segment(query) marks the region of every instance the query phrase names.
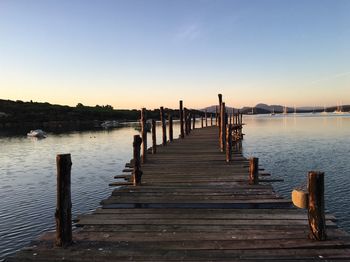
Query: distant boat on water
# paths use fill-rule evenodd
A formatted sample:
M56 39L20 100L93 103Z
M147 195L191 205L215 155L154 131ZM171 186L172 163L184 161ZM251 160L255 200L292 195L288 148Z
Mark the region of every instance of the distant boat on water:
M270 115L273 116L275 115L274 106L273 109Z
M284 106L283 110L283 114L288 114L288 110L286 106Z
M344 114L343 109L341 103L339 105L337 102L337 109L333 112L336 114Z
M102 128L107 129L116 127L120 127L121 125L118 121L112 120L114 121L104 121L101 125Z
M36 130L32 130L28 133L27 134L28 137L45 138L47 137L47 136L46 132L42 131L44 130L38 129Z

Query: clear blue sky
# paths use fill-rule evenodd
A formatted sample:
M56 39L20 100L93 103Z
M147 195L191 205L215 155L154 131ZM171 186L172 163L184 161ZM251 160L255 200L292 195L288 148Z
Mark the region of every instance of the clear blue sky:
M241 0L163 0L159 1L147 0L138 1L128 0L98 1L80 0L21 0L0 0L0 98L28 100L74 105L80 102L87 105L110 104L117 108L131 108L167 106L176 107L180 98L189 106L199 108L216 103L218 92L223 93L226 104L234 106L253 105L260 102L292 105L334 105L338 102L350 104L350 1L346 0Z

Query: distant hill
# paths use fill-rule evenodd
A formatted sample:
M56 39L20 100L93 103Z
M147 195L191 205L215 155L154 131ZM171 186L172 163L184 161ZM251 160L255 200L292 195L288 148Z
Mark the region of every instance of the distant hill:
M263 103L259 103L253 107L246 106L241 108L235 108L235 113L239 110L244 114L269 114L274 112L275 113L283 113L284 111L284 106L280 105L268 105ZM298 113L316 112L320 112L324 111L324 107L318 107L304 106L302 107L297 107L295 110L294 107L286 107L286 112L289 113L294 113L295 111ZM215 114L215 105L205 108L201 110L206 110L209 112L214 112ZM344 112L350 112L350 105L343 105L342 107ZM328 112L333 112L338 108L335 106L326 108L327 113ZM225 107L228 108L228 112L232 112L232 107Z

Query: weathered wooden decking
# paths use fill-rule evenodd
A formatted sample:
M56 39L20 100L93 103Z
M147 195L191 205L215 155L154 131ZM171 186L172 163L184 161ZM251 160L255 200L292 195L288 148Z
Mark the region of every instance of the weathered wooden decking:
M248 185L248 161L240 154L235 152L232 163L226 163L224 154L220 152L218 142L218 132L216 126L195 130L184 139L179 139L166 146L159 146L155 155L148 155L148 161L143 166L142 187L127 186L115 189L110 197L102 201L102 208L97 209L93 214L84 215L79 217L78 227L73 236L75 244L67 248L53 248L54 234L46 234L35 245L16 254L10 261L125 261L129 260L146 261L283 261L341 260L350 261L350 243L348 235L336 227L333 216L327 215L327 230L329 241L316 241L308 240L308 224L307 215L304 210L293 208L290 202L279 196L268 182L269 176L260 176L260 185Z

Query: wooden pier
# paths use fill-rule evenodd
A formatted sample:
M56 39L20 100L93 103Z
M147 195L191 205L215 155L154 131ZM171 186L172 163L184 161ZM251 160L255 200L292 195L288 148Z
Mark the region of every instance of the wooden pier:
M350 261L350 239L348 234L337 227L333 215L325 214L327 239L323 241L309 240L309 223L307 210L295 208L289 200L285 199L275 192L271 184L274 180L267 174L256 168L253 173L249 165L253 163L245 158L239 150L233 150L231 158L227 160L222 143L218 141L219 126L208 126L207 121L203 128L191 130L191 121L185 135L182 128L181 138L157 146L156 150L149 150L138 178L142 180L135 187L133 181L134 160L126 165L125 174L115 175L126 182L115 182L116 187L111 196L101 202L102 207L89 214L79 216L73 234L73 244L63 247L55 247L55 233L46 233L30 247L24 249L6 261L176 261L330 261L337 260Z

